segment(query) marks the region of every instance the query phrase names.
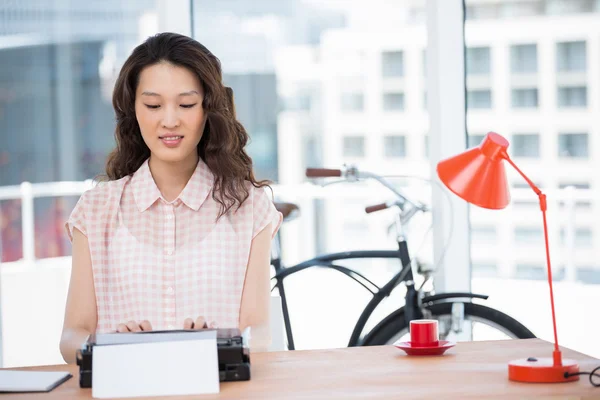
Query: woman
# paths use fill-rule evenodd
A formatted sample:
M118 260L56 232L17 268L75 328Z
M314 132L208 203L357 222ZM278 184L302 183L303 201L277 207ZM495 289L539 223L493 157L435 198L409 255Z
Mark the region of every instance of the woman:
M264 349L268 340L270 277L270 244L282 221L265 189L267 182L255 180L252 170L252 161L245 151L248 135L235 116L232 90L223 86L220 62L209 50L191 38L171 33L163 33L150 38L135 49L123 66L115 86L113 104L117 116L116 148L108 158L106 169L108 180L83 194L66 224L73 248L73 263L60 348L66 362L74 362L77 350L92 332L129 332L170 329L200 329L208 327L241 328L252 327L252 348Z

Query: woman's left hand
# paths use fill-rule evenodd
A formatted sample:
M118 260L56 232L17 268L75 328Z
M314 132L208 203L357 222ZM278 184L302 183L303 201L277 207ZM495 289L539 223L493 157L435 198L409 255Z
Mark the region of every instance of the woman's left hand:
M195 320L191 318L187 318L184 322L184 329L192 329L197 330L204 329L208 328L215 329L217 328L217 324L213 321L209 324L204 317L199 317Z

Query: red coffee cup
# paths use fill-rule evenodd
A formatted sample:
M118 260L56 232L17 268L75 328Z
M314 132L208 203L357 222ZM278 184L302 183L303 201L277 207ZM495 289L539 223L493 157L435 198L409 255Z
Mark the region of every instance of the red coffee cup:
M422 320L416 320L410 321L410 326L411 346L420 347L435 347L439 345L438 321L434 320L420 319Z

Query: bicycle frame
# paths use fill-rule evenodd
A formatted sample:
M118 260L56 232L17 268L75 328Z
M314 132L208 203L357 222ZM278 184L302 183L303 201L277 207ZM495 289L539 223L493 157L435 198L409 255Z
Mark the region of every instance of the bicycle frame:
M371 293L373 297L362 312L353 330L348 347L358 346L361 335L369 318L380 303L386 297L402 282L406 283L407 290L405 298L406 318L409 320L421 318L417 291L414 286L413 274L406 240L399 240L399 250L385 250L353 251L321 255L291 267L286 268L282 267L280 257L275 257L272 261L275 271L274 279L275 283L273 290L277 287L282 303L282 310L288 343L288 347L291 351L295 349L285 290L283 280L290 275L312 267L318 267L334 269L353 279ZM403 267L383 287L379 287L363 275L349 268L335 264L336 261L355 259L378 259L376 258L398 259Z

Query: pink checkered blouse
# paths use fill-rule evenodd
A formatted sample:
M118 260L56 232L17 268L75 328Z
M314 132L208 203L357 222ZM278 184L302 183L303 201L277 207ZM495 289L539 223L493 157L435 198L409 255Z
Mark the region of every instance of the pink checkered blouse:
M194 173L179 197L168 203L162 196L153 179L147 161L132 175L119 180L100 183L82 195L66 224L68 235L72 241L73 228L79 229L88 239L90 250L97 305L98 321L97 332L114 332L118 324L133 320L138 322L149 320L155 330L183 328L184 319L202 316L223 328L238 327L241 298L252 239L271 222L273 236L279 228L282 218L270 199L270 191L256 188L248 184L250 195L237 212L225 215L216 221L220 206L212 197L213 175L207 165L200 160Z

